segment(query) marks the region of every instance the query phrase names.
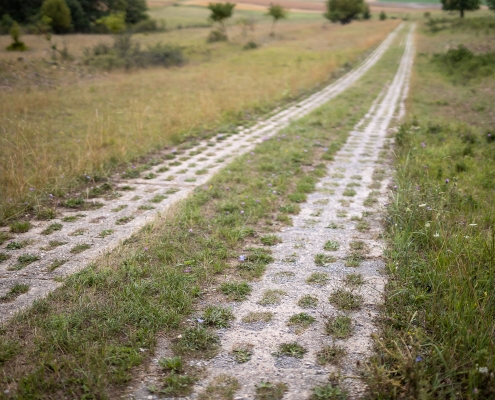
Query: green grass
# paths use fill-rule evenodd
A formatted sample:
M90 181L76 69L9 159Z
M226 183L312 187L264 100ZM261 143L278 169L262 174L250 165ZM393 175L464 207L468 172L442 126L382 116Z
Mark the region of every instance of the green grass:
M348 337L352 334L353 326L352 320L350 317L343 315L338 315L340 316L332 317L328 318L325 322L325 332L333 337L337 339L344 339Z
M349 290L340 288L335 291L330 295L329 300L335 307L341 310L348 311L356 310L360 309L362 304L364 300L362 296L353 292Z
M198 400L233 400L235 392L241 387L238 381L235 377L224 374L222 374L215 377L205 390L198 395Z
M9 302L15 300L16 298L22 294L27 293L29 290L29 286L30 285L17 283L18 284L14 284L4 296L0 296L0 303Z
M271 321L273 317L273 313L269 312L251 312L242 318L242 322L246 323L265 322L265 323Z
M24 233L29 231L32 227L31 223L28 221L16 221L10 224L10 232L15 233Z
M421 121L412 115L396 134L396 189L388 208L387 238L389 242L387 269L389 280L385 294L385 304L380 317L380 339L375 341L377 355L373 357L367 381L376 398L394 393L397 398L469 398L488 399L495 397L495 385L491 374L495 369L495 343L493 339L495 306L492 284L495 278L494 263L494 237L495 215L493 210L495 154L495 143L489 135L494 126L490 108L483 105L494 104L495 78L474 79L459 85L430 60L430 53L445 51L446 44L454 41L471 46L479 41L481 32L457 30L421 35L429 39L419 48L427 55L418 59L416 70L418 81L411 104L413 111L421 115Z
M263 292L263 294L261 298L258 302L258 304L265 306L273 305L277 305L280 304L282 297L286 295L286 292L282 290L276 289L268 289Z
M26 254L19 256L17 259L17 263L9 268L9 270L16 271L20 270L31 264L36 261L40 260L40 256L33 254Z
M82 252L83 252L91 247L91 245L89 244L80 244L75 246L69 251L73 254L78 254Z
M316 387L312 389L312 394L308 400L346 400L348 397L347 391L341 388L337 385L330 383Z
M341 346L334 344L330 346L325 346L320 350L316 354L317 362L321 365L331 364L336 365L340 364L343 358L347 354L345 348Z
M327 284L330 279L328 274L327 273L315 272L310 275L306 280L307 283L311 285L323 285Z
M209 358L214 355L220 343L218 336L213 332L208 329L201 326L197 326L186 330L177 341L173 345L174 352L178 354L201 354L201 356Z
M203 315L204 323L205 325L214 327L219 328L228 328L230 325L230 321L234 319L234 315L231 310L220 306L208 306L205 310Z
M303 312L304 313L295 314L290 317L287 323L288 326L294 326L296 334L300 334L301 333L317 320L314 317L308 314Z
M289 343L281 343L278 347L278 351L274 354L277 356L286 356L298 358L303 358L304 354L306 354L307 350L296 342L291 342Z
M53 223L51 224L40 233L43 235L49 235L53 233L62 229L63 227L63 225L59 223Z
M255 396L255 400L282 400L283 396L288 390L287 384L281 382L273 383L266 381L262 381L256 385Z
M299 299L297 303L300 307L307 309L314 309L316 308L318 304L318 300L316 297L309 295L305 295Z
M332 256L323 254L317 254L315 257L314 261L316 265L321 266L325 266L332 263L336 261L336 258Z
M189 332L184 324L199 300L208 298L204 289L217 286L226 296L241 300L250 293L249 282L240 282L236 262L240 254L254 254L246 249L252 245L253 229L259 237L274 234L273 217L281 206L291 204L288 195L310 190L326 169L320 148L313 147L312 142L318 141L336 152L348 132L365 113L380 90L391 69L395 69L398 52L390 51L359 84L302 120L285 129L280 140L268 140L257 146L255 154L250 156L252 163L247 163L246 157L240 157L210 180L208 189L198 188L169 215L146 227L109 255L64 280L64 285L5 325L0 332L0 344L7 349L0 371L0 382L16 382L11 397L25 398L35 392L39 397L108 398L118 388L124 388L128 385L132 370L141 363L148 352L143 353L139 349L154 351L158 332L172 341L177 354L213 355L217 349L215 336L211 333ZM239 213L227 214L220 210L224 204L239 204L245 200L245 217ZM173 387L176 380L175 376L158 388ZM277 196L266 189L269 182L276 186ZM276 177L264 168L270 164L277 173ZM211 344L211 350L195 350ZM246 201L246 196L260 203Z
M338 242L332 241L328 241L324 244L323 248L324 250L329 251L336 251L340 248L340 244Z

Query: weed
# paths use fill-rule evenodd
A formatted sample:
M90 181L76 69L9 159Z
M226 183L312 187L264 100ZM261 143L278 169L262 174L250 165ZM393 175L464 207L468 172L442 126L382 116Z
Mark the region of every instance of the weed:
M325 322L325 332L329 335L336 339L344 339L352 335L353 326L351 318L347 316L343 315L339 315L339 316L327 318Z
M217 335L213 332L201 326L197 326L186 330L173 345L173 350L179 354L184 354L192 352L200 352L207 357L213 355L213 353L218 347L220 341Z
M149 200L154 203L159 203L163 201L163 200L167 198L167 196L161 195L156 195L151 199Z
M28 243L26 242L28 241L15 242L17 241L11 241L7 244L6 249L11 250L16 250L24 248Z
M157 169L157 173L163 173L168 171L169 169L168 167L164 166L161 167Z
M172 371L176 373L178 373L182 371L183 367L182 359L179 355L175 357L167 358L160 358L158 362L158 363L164 370L168 371Z
M362 253L358 252L352 252L346 257L345 262L345 266L354 268L359 266L364 257L363 257Z
M1 245L8 240L9 240L13 237L11 235L5 232L0 232L0 245Z
M356 229L361 232L365 232L369 230L370 230L370 226L369 222L362 220L356 224Z
M276 283L284 283L291 280L295 275L295 273L291 271L282 271L277 273L273 276L272 281Z
M220 289L224 295L226 295L230 300L237 301L241 301L245 300L252 290L251 286L246 282L226 282L220 285Z
M0 253L0 262L6 261L7 260L11 258L11 256L7 254L3 253Z
M335 222L331 222L327 227L327 228L332 229L339 229L342 227L340 226L336 223Z
M272 246L276 244L281 242L281 239L278 237L274 235L268 235L260 238L261 241L263 245L270 246Z
M373 191L372 191L364 201L363 204L366 207L372 207L378 203L378 199L375 197L379 194L377 192Z
M137 208L140 210L144 210L146 211L151 210L156 208L150 205L142 205Z
M341 218L345 218L347 217L347 213L344 211L341 210L337 212L337 217Z
M268 289L263 292L263 294L261 298L258 302L258 304L265 306L274 305L280 304L281 300L281 297L286 295L286 292L282 290L274 289Z
M190 394L192 390L192 385L198 380L193 376L176 374L173 370L170 374L163 378L160 387L153 386L146 388L152 393L156 393L163 394L171 396L186 396Z
M56 218L56 208L44 207L41 206L36 209L36 216L38 220L50 220Z
M327 251L336 251L338 250L340 246L338 242L332 241L327 241L324 246L323 249Z
M273 355L280 356L286 356L298 358L303 358L304 354L308 351L307 350L296 342L292 342L288 343L283 343L279 344L278 349L278 351Z
M307 198L306 194L295 192L297 193L292 193L288 195L289 200L296 203L301 203L305 202Z
M110 229L106 229L108 230L103 230L99 233L98 237L100 238L104 238L113 234L114 231Z
M306 279L306 282L311 285L326 285L330 279L328 273L314 272Z
M48 251L52 250L57 247L67 244L69 242L64 242L55 240L53 241L49 241L48 246L47 246L40 248L40 249L44 251Z
M338 386L331 383L320 386L318 386L312 389L312 394L309 400L347 400L348 396L347 392L343 390ZM386 14L382 11L380 15L380 19L382 19L382 15Z
M47 268L48 271L51 272L53 271L67 262L69 260L64 259L58 260L60 259L55 259Z
M134 219L134 217L132 216L128 216L124 217L117 219L116 224L117 225L124 225L128 223Z
M15 283L9 290L5 295L0 297L0 303L9 302L13 301L19 296L22 294L27 293L29 290L29 285L25 284Z
M304 313L295 314L290 317L287 323L288 326L293 326L297 327L295 333L298 334L307 329L310 325L316 321L316 319L310 315L306 313L302 312Z
M198 400L233 400L235 392L240 388L238 380L234 377L222 374L215 377L205 390L205 391L199 394Z
M272 320L273 314L272 312L251 312L242 318L242 322L247 323L264 322L266 323Z
M354 189L350 189L348 188L344 190L343 195L343 196L352 197L356 195L357 193Z
M86 229L82 228L80 228L70 233L69 236L80 236L84 235L84 234L86 231Z
M321 350L316 353L316 357L317 361L320 365L332 364L337 365L341 362L346 353L346 351L344 347L333 344L332 346L324 346Z
M82 252L83 252L91 247L91 245L89 244L80 244L75 246L69 251L73 254L78 254Z
M220 306L209 306L205 309L203 318L204 320L204 324L208 326L212 326L218 328L228 328L230 325L230 321L234 319L234 315L231 310Z
M168 189L165 193L166 195L173 194L174 194L180 191L180 189L178 188L172 188Z
M323 205L327 205L329 203L329 199L320 199L316 201L315 200L314 204Z
M318 300L316 297L309 295L305 295L299 299L297 303L300 307L307 309L314 309L316 308L318 304Z
M197 170L195 173L195 175L203 175L208 173L208 170L206 169L199 169L201 170Z
M350 291L343 289L338 289L330 295L329 300L334 306L342 310L348 311L360 309L362 304L364 300L362 296L354 293Z
M346 186L351 188L353 187L357 187L361 186L361 184L357 182L351 182L346 185Z
M40 233L43 235L50 235L56 231L58 231L62 229L63 227L63 225L59 223L52 223L45 229Z
M354 274L349 274L345 277L344 281L347 286L355 287L360 286L364 284L364 280L361 274L357 274L353 273Z
M121 205L120 205L112 209L111 211L116 213L121 211L127 208L129 206L124 204L123 204Z
M17 264L16 264L8 269L10 270L14 270L16 271L24 268L34 262L39 260L40 258L39 256L32 254L26 254L19 256L17 259Z
M63 218L62 219L63 222L74 222L81 218L87 216L84 214L75 214L77 215L67 216Z
M156 174L149 172L151 173L146 174L143 178L147 180L155 179L157 176Z
M253 345L249 344L239 344L234 346L232 353L237 363L243 363L247 362L251 359L253 352L252 353L253 347Z
M334 262L336 261L336 258L332 256L323 254L317 254L315 257L314 261L316 265L320 266L324 266Z
M31 223L28 221L16 221L11 224L10 225L10 232L15 233L24 233L29 231L32 227Z
M63 202L63 206L67 208L78 209L78 208L82 208L85 204L85 203L84 199L80 198L71 198Z
M288 386L284 383L279 382L277 383L272 383L268 381L260 381L260 383L256 385L255 400L281 400L286 392L288 391Z
M350 244L350 249L356 251L361 250L365 250L366 248L366 244L362 241L352 241Z
M360 180L363 178L359 175L354 175L350 177L352 178L350 179Z

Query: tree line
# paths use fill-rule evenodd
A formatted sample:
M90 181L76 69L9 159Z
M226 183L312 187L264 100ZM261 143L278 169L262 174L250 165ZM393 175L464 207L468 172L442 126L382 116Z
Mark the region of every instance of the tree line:
M148 18L146 13L147 9L146 0L2 0L0 3L0 14L2 17L2 25L6 26L13 25L14 21L23 24L37 24L41 22L44 16L46 22L49 17L51 27L55 33L83 32L82 33L90 32L98 20L109 15L123 13L125 14L126 23L133 24Z

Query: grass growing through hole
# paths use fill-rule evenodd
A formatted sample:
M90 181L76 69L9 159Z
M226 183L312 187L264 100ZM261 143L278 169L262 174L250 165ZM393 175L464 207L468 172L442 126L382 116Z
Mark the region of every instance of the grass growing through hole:
M222 374L215 377L205 390L205 391L199 394L198 400L233 400L235 392L240 388L239 382L235 377L224 374Z
M326 273L315 272L310 275L306 280L307 283L311 285L323 285L327 284L330 279L328 274Z
M344 339L349 337L352 333L353 328L352 319L348 316L342 315L331 317L327 318L325 322L325 332L329 335L336 339Z
M19 296L29 291L29 285L25 284L15 283L4 296L0 296L0 303L10 302L13 301ZM1 356L0 354L0 364L1 362ZM1 350L0 353L1 355Z
M338 242L332 241L327 241L324 245L324 250L329 251L336 251L339 249L340 245Z
M303 358L304 354L306 354L307 350L296 342L292 342L288 343L283 343L279 344L278 349L278 351L273 355L280 356L286 356L298 358Z
M305 295L298 300L297 304L301 307L307 309L314 309L317 307L318 303L318 299L315 297L308 294L309 295Z
M111 211L116 213L121 211L127 208L129 206L124 204L122 205L120 205L112 209Z
M91 247L91 245L89 244L80 244L75 246L69 251L73 254L78 254L82 252L83 252Z
M83 214L77 214L75 215L67 216L63 218L62 219L63 222L74 222L81 218L85 217L87 215Z
M346 390L339 388L341 387L332 383L325 384L327 385L318 386L312 389L312 394L308 400L348 400L348 394Z
M335 307L341 310L348 311L361 309L360 308L364 300L362 296L358 294L356 294L351 291L342 288L336 290L330 295L329 300Z
M365 232L369 230L370 230L370 225L368 221L362 220L360 222L359 220L357 224L356 225L356 229L361 232Z
M11 239L12 237L9 233L5 232L0 232L0 245L1 245L6 242L6 241Z
M117 219L117 220L115 224L118 225L124 225L128 223L134 219L134 217L132 216L127 216Z
M278 237L274 235L267 235L260 238L261 243L266 246L272 246L281 242L281 239Z
M346 188L343 193L343 196L352 197L356 195L357 193L354 189Z
M22 269L36 261L40 260L40 257L34 254L26 254L19 256L17 259L17 263L9 268L9 270L17 271Z
M44 251L49 251L54 249L60 246L67 244L68 242L53 240L54 241L49 241L48 246L43 247L39 248Z
M273 316L273 312L251 312L242 318L242 322L247 323L264 322L266 323L272 320Z
M56 231L58 231L62 229L63 227L63 225L59 223L53 223L51 224L40 233L43 235L50 235Z
M175 356L177 357L163 358L159 359L158 363L164 370L168 371L172 371L176 373L177 373L181 372L183 368L183 364L182 359L180 356Z
M353 251L346 257L345 262L345 266L347 267L351 267L355 268L359 266L361 262L364 258L361 252Z
M354 287L360 286L364 284L364 279L361 274L357 273L347 274L344 280L344 282L347 286Z
M279 382L273 383L266 381L261 381L256 385L255 396L255 400L281 400L286 392L288 391L288 386L284 383Z
M251 358L253 353L253 345L248 343L242 343L234 346L232 350L232 353L237 363L244 363L250 361Z
M321 365L325 365L330 364L339 365L346 353L345 347L340 346L334 344L330 346L325 346L320 350L316 354L316 358L317 362Z
M29 231L32 227L31 223L28 221L16 221L10 224L10 232L15 233L24 233Z
M211 358L215 353L219 345L220 341L216 334L208 329L201 326L198 326L188 329L183 333L179 339L177 339L173 345L173 350L178 354L199 354L204 357Z
M53 271L67 262L69 260L63 259L55 259L47 268L47 269L49 272L53 272Z
M263 292L263 294L261 298L258 302L258 304L265 306L273 305L277 305L280 304L282 296L286 296L286 292L282 290L276 289L268 289Z
M172 372L163 378L162 378L159 386L152 386L147 388L151 393L155 393L167 395L172 396L185 396L189 395L192 391L192 385L197 381L196 377L189 375L183 375L177 374L172 371Z
M228 328L230 325L230 321L234 319L234 315L231 310L220 306L207 306L203 314L204 324L208 326L212 326L218 328Z
M288 326L293 326L297 329L295 331L297 335L298 334L302 332L306 329L313 323L317 320L316 319L310 315L306 313L302 312L304 313L295 314L290 317L287 323Z
M231 300L236 301L241 301L245 300L252 290L251 286L246 282L225 282L220 287L221 292L225 295Z
M323 254L317 254L315 257L314 261L316 265L320 266L324 266L334 262L336 261L336 258L332 256Z
M348 131L367 110L388 76L389 68L396 68L396 53L391 51L362 81L360 87L352 87L336 99L285 130L279 140L267 140L258 145L250 163L243 157L238 158L213 177L206 188L199 187L170 213L131 238L115 251L77 274L64 279L64 285L4 326L0 333L0 343L13 342L17 350L0 368L2 383L8 378L16 384L10 396L22 398L33 392L44 398L81 398L88 396L107 398L127 386L133 369L149 354L139 349L155 350L156 334L174 335L194 309L204 285L209 287L226 278L232 281L238 270L231 265L233 255L238 255L251 239L245 228L252 228L261 235L273 234L272 217L282 205L290 203L288 196L303 178L310 177L313 182L325 171L326 165L322 163L320 149L310 145L316 139L329 148L328 154L338 149ZM246 201L245 215L218 213L218 206L224 203L239 204ZM275 168L276 177L264 169L267 163ZM266 183L273 183L278 193L267 190ZM46 368L57 359L56 369ZM259 199L261 203L250 202L246 197ZM193 226L194 234L187 232ZM305 190L311 187L304 182ZM336 143L335 147L328 146L332 142Z
M11 258L11 256L2 252L1 254L0 252L0 262L6 261L7 260Z
M260 248L251 248L246 250L250 253L245 256L243 261L239 263L237 267L240 271L242 276L248 278L256 278L261 276L265 271L267 265L273 261L273 257L270 255L271 251L266 249Z

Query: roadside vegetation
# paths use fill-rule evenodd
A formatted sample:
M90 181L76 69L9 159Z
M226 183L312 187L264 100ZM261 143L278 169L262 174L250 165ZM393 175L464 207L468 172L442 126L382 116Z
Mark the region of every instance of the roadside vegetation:
M410 118L396 130L396 174L391 202L388 207L387 231L389 242L387 271L389 276L380 322L381 330L375 339L376 351L368 370L369 398L457 398L486 399L495 397L495 344L493 339L495 307L495 297L493 293L495 256L495 212L493 200L495 196L495 135L492 109L495 99L495 80L490 68L493 46L479 47L480 39L493 34L492 22L488 18L464 20L451 23L463 28L456 31L448 29L430 31L432 23L427 23L419 33L416 75L409 102ZM455 43L454 49L446 49L447 44Z
M325 173L326 163L345 140L348 132L365 113L397 64L399 50L393 47L374 68L354 87L300 121L296 122L275 137L260 144L253 153L238 158L169 214L149 225L119 248L79 273L67 278L63 286L3 326L0 332L1 384L10 390L8 397L28 397L35 392L39 397L89 396L105 398L110 394L121 393L129 383L132 369L147 359L155 347L157 334L165 335L171 341L176 357L162 360L163 380L151 392L185 395L199 372L186 363L192 357L211 357L217 352L219 340L212 327L228 325L232 319L230 309L220 306L222 302L243 300L250 292L250 280L256 277L246 273L245 264L250 263L261 269L270 259L266 238L276 237L276 231L291 220L276 217L291 208L290 194L304 195L314 190L318 177ZM201 307L198 300L216 302L216 307ZM185 321L190 314L198 317Z

